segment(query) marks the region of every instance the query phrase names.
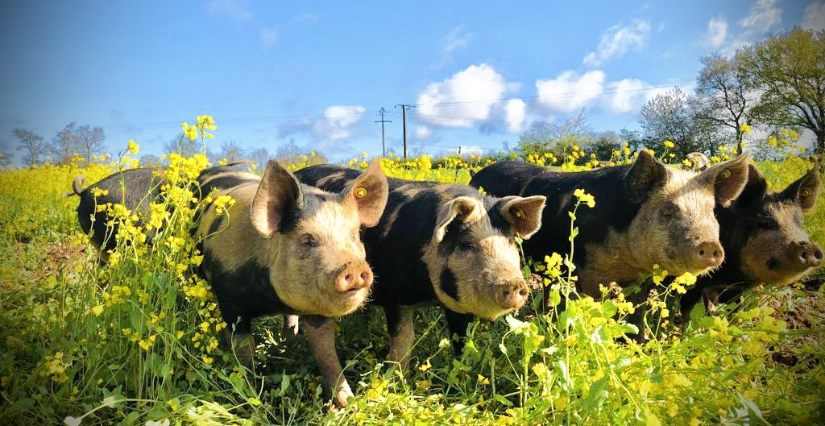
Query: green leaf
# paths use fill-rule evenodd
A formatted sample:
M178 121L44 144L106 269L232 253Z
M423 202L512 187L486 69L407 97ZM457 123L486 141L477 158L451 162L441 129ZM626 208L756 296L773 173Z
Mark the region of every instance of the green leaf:
M494 399L503 405L507 407L512 407L513 403L508 400L507 398L502 395L498 394L494 395Z
M706 316L706 312L704 303L701 299L698 304L696 303L690 312L689 317L691 322L698 323L702 318Z
M591 385L588 395L582 400L582 408L586 411L591 411L599 407L608 394L607 390L608 382L608 375L600 379Z

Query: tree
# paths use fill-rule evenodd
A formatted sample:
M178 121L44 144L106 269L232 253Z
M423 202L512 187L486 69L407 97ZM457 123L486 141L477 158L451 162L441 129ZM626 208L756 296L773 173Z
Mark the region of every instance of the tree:
M70 162L78 148L75 125L77 123L73 122L66 126L63 130L57 132L48 148L53 157L53 161L58 164L67 164Z
M190 157L198 153L204 153L204 148L202 143L197 140L191 140L182 133L179 133L163 146L164 153L176 153L186 157Z
M690 105L688 97L680 88L676 87L670 90L656 95L641 108L641 117L639 121L644 131L645 136L652 145L646 147L659 151L666 140L673 142L675 146L671 151L676 154L682 156L694 151L703 151L709 143L699 143L694 132L694 124L695 114Z
M621 147L620 135L613 131L606 131L596 135L591 143L587 147L589 151L596 154L597 158L601 160L608 160L613 156L613 151Z
M752 106L753 91L748 82L748 71L742 60L730 59L715 54L700 59L704 66L697 77L696 94L694 109L696 113L696 119L703 128L703 133L715 134L719 130L726 132L732 131L738 146L738 153L744 150L742 125L749 123L749 113Z
M140 167L161 167L163 164L161 158L156 155L152 154L147 154L140 157L139 161Z
M267 149L262 147L260 147L253 150L248 153L247 158L257 165L259 170L263 170L269 160L271 156Z
M814 32L795 27L792 31L772 36L752 46L743 49L739 55L745 66L749 69L754 86L764 91L758 103L753 107L752 114L756 121L770 126L799 127L810 129L816 136L817 140L816 150L821 154L825 153L825 31Z
M241 161L247 159L243 149L237 142L233 141L226 141L221 144L221 149L218 160L225 159L229 162L234 162Z
M26 153L24 160L30 166L34 166L41 163L48 151L48 146L44 142L43 137L24 129L14 129L13 134L21 141L17 149L23 149Z
M11 163L13 158L13 154L2 152L0 152L0 168L4 168L8 167Z
M105 147L104 143L105 137L102 127L96 127L92 128L88 125L84 125L79 127L74 131L78 152L85 160L88 165L92 156L93 155L102 154Z
M535 153L553 152L557 154L567 149L575 143L579 143L576 139L581 136L590 133L590 127L587 122L586 113L586 109L582 108L577 115L565 118L560 121L554 121L536 120L532 122L528 130L520 135L517 149L524 156Z

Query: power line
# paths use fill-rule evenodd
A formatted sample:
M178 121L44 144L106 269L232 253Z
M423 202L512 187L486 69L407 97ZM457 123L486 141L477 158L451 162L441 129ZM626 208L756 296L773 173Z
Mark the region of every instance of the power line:
M380 116L382 120L378 120L374 121L377 123L379 122L381 123L382 135L382 156L384 157L386 156L385 141L385 127L384 123L391 123L392 121L383 119L386 112L385 108L382 107L379 111Z
M406 120L406 110L409 108L415 108L415 105L403 104L398 104L394 107L402 107L403 125L403 156L405 161L407 158L407 143Z

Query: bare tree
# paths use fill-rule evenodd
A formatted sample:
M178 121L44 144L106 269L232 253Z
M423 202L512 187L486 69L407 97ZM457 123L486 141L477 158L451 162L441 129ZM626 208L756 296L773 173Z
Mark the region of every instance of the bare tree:
M226 141L221 144L221 148L219 156L221 160L225 158L228 162L233 162L240 161L246 159L246 156L243 148L236 142L229 140L231 141Z
M0 168L4 168L8 167L11 163L13 158L13 154L2 152L0 152Z
M563 150L566 146L574 144L574 140L586 134L589 134L591 130L586 117L586 109L582 108L577 115L568 117L558 121L553 121L537 120L532 122L528 130L521 135L518 144L518 149L524 155L534 153L541 153L551 151L555 152Z
M54 136L48 150L52 153L55 163L62 164L68 164L71 160L78 147L78 142L75 127L76 123L72 122Z
M156 155L152 154L147 154L140 157L139 163L141 167L159 167L163 165L161 158Z
M715 127L732 131L737 142L738 152L743 152L743 136L742 125L749 123L749 113L752 106L752 90L748 83L748 71L744 66L741 60L728 59L715 54L701 59L704 66L697 77L696 94L696 112L697 120L707 122L703 125L709 132Z
M101 154L105 148L104 142L105 138L104 132L101 127L96 127L92 128L88 125L84 125L77 128L75 132L79 154L84 157L87 164L89 163L92 155Z
M179 133L167 142L163 147L164 153L177 153L185 157L190 157L195 154L200 153L204 153L203 144L196 140L191 140L182 133Z
M34 166L41 163L48 151L48 145L44 142L43 137L24 129L14 129L13 134L21 141L17 149L25 150L24 162L28 163L29 166Z
M702 151L705 147L697 141L694 132L695 113L691 107L690 99L680 88L675 87L667 92L658 94L644 105L641 109L641 117L639 121L644 131L646 140L652 145L647 147L658 151L666 140L672 141L675 146L672 151L682 156L694 151Z
M258 166L258 170L262 170L265 166L271 157L271 156L267 149L262 147L258 147L260 148L255 149L248 153L247 158L253 162Z

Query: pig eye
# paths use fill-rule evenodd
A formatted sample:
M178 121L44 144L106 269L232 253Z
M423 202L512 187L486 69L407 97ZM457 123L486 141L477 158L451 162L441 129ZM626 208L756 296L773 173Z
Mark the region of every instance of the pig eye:
M311 247L316 247L318 246L318 242L316 238L312 235L308 234L304 234L301 238L301 243L304 247L313 248Z
M676 206L672 204L668 204L662 208L661 213L660 213L663 218L668 219L672 219L677 215L678 211L677 207Z
M464 251L472 251L476 249L476 245L470 242L464 242L459 245L459 250Z

